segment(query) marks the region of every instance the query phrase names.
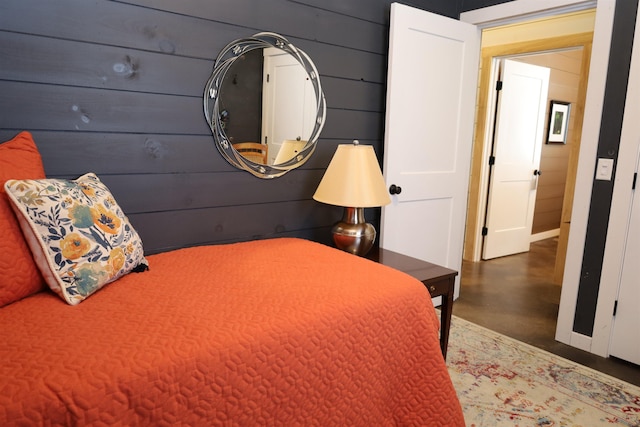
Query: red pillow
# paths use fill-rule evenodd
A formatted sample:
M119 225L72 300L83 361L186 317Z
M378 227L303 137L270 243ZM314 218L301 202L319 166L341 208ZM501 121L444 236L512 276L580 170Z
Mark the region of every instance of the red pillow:
M18 221L12 209L4 187L5 182L9 179L39 179L46 178L40 155L30 133L22 132L10 140L0 144L0 307L6 305L40 291L45 288L45 283L33 258L30 250L24 238Z

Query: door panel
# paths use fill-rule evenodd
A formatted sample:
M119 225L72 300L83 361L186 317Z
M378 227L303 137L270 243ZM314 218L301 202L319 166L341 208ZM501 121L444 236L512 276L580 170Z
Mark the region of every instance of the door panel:
M501 64L500 76L502 83L502 89L498 97L493 154L495 161L491 169L486 223L487 233L484 239L483 260L528 251L533 221L542 142L544 135L548 89L550 72L549 68L504 59Z
M464 223L465 218L475 103L480 34L476 26L395 3L391 7L391 20L384 157L384 172L387 185L394 184L401 187L401 193L392 197L392 203L382 208L381 247L458 270L461 266Z
M640 365L640 335L638 331L640 324L640 270L640 224L640 197L634 194L631 210L630 218L619 289L617 299L617 309L614 317L609 351L611 355L631 362ZM636 171L640 166L639 162Z

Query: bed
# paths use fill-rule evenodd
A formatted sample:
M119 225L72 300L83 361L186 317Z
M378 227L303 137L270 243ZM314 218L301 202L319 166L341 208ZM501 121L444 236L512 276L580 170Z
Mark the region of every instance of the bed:
M100 258L88 248L93 260L104 260L106 282L80 293L78 263L62 262L60 255L43 268L46 247L38 254L18 210L12 205L16 230L24 235L22 243L3 232L1 241L25 245L39 271L25 274L40 285L8 296L6 289L17 282L30 282L19 275L33 267L17 256L26 250L0 246L0 278L0 361L0 425L193 425L240 426L266 425L345 426L411 426L464 425L463 415L439 347L438 321L428 293L420 282L404 273L315 242L294 238L282 238L187 248L146 256L133 263L111 254ZM58 288L50 284L56 261L66 267ZM81 229L78 221L74 229L81 239L97 233L99 227ZM3 195L2 203L15 204L15 194ZM81 210L67 197L66 201L71 213ZM16 181L6 178L8 191L15 189ZM126 254L136 254L136 247L130 242ZM4 143L0 144L0 172L2 165ZM24 265L19 272L10 266Z

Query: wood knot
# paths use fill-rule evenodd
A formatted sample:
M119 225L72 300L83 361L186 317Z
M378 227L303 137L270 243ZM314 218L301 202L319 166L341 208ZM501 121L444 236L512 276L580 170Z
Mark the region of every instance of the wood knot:
M128 79L134 79L138 74L139 64L137 60L126 54L122 62L115 63L112 68L116 74L124 77Z

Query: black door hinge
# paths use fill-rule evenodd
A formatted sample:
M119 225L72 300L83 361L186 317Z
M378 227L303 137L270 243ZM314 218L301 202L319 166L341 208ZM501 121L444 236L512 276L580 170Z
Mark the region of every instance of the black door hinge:
M632 186L632 190L635 190L636 186L637 177L637 173L638 172L634 173Z
M483 227L482 230L482 236L487 236L488 232L488 228L487 227Z
M501 91L503 87L503 82L501 81L497 81L496 84L496 91Z
M617 312L618 303L617 299L614 303L613 316L616 316Z
M489 165L491 166L495 164L495 156L490 156L489 159Z

